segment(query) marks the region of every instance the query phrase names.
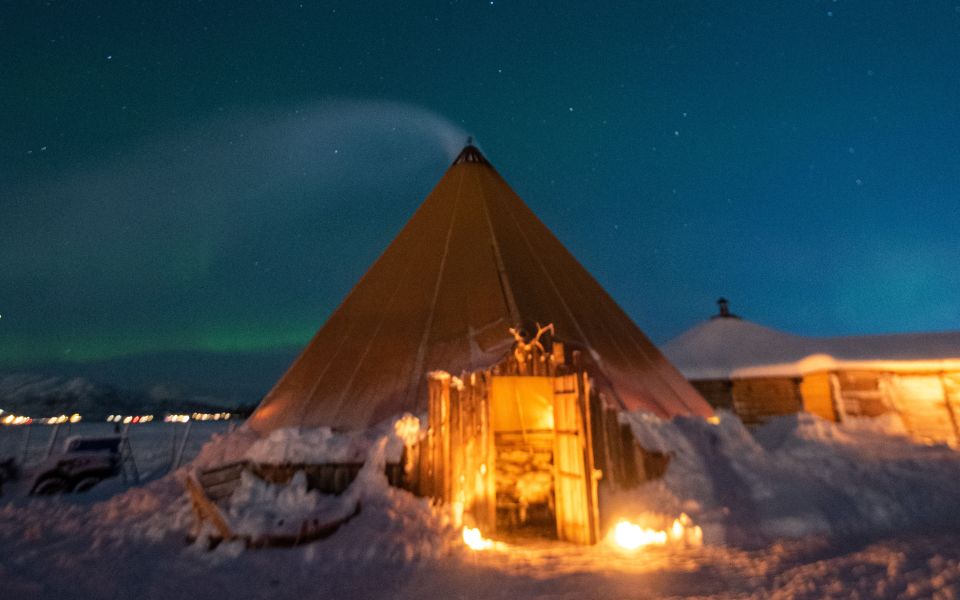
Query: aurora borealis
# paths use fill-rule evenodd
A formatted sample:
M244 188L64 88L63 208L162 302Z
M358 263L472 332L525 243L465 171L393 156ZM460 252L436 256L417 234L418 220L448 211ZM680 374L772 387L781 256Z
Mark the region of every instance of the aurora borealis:
M167 351L257 352L304 345L427 194L469 134L513 187L655 341L663 342L711 313L716 296L729 296L735 312L776 328L811 335L955 329L960 317L960 232L960 8L949 2L807 1L787 2L527 3L487 2L123 2L10 3L0 18L0 370Z

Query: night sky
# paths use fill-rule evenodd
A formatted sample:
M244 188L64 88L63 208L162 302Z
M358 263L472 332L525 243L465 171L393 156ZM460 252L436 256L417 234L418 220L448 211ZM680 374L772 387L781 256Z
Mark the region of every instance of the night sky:
M656 342L662 343L714 312L717 296L730 297L735 313L799 334L826 335L957 329L960 315L960 11L955 2L762 1L605 3L525 2L103 2L80 2L6 2L0 10L0 370L169 351L260 352L303 345L395 235L471 134L506 180Z

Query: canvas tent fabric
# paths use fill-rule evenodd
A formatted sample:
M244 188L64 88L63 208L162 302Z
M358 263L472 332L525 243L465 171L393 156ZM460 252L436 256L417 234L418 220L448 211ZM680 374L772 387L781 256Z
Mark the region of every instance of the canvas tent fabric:
M262 402L248 422L260 432L286 426L362 428L402 412L424 412L427 401L427 373L435 369L457 373L488 368L503 359L513 343L508 327L554 323L558 339L581 352L596 374L598 387L625 409L644 409L664 417L682 414L711 415L710 406L654 346L626 314L512 190L475 146L467 146L379 259L371 267Z
M667 358L690 380L728 379L738 377L786 375L847 366L870 369L877 367L902 369L913 363L922 366L960 359L960 332L912 333L896 334L823 337L809 337L793 335L738 318L712 318L696 325L664 345L662 349Z

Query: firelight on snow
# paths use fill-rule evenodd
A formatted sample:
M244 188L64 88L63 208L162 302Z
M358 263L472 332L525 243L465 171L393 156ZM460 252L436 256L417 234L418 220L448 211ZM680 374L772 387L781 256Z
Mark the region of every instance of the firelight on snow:
M642 546L655 545L664 545L667 541L667 535L666 531L659 531L640 527L640 526L625 520L621 520L616 525L614 531L614 541L621 547L627 550L634 550Z
M485 550L490 548L494 545L491 540L483 538L481 532L476 528L464 527L463 532L463 539L465 544L473 550Z
M696 546L702 545L703 537L702 530L699 526L695 525L688 515L684 513L675 519L669 529L661 530L646 528L622 518L613 529L613 541L620 547L626 550L634 550L647 546L663 546L669 543Z

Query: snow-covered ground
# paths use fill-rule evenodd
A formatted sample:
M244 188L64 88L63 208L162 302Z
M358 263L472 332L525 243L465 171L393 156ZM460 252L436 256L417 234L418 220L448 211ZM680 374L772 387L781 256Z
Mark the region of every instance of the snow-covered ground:
M889 432L897 423L836 425L803 415L778 419L751 435L729 414L717 426L689 418L666 422L632 414L630 423L645 446L670 452L673 457L665 479L606 500L606 512L637 519L688 512L704 529L704 546L667 545L625 552L606 542L587 548L554 542L499 543L483 552L466 548L444 509L390 487L374 468L348 492L361 501L363 511L329 539L293 549L245 550L238 544L223 544L213 551L184 542L191 518L188 500L174 476L130 489L107 485L88 494L55 498L0 497L0 598L263 598L341 597L348 598L642 598L647 597L956 598L960 590L960 455L948 448L917 446ZM249 452L254 439L242 430L205 446L196 461L210 464ZM169 439L154 455L170 454Z

